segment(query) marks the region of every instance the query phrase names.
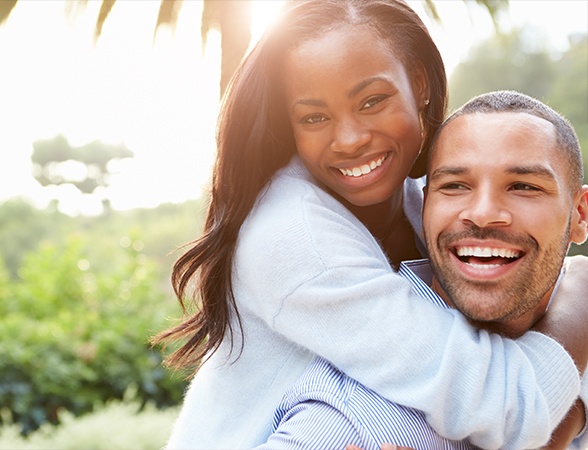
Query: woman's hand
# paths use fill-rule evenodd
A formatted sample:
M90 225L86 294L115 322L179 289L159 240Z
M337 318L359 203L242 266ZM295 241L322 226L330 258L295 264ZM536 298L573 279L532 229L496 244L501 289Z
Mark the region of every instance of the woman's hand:
M385 443L381 445L381 450L416 450L411 448L407 447L398 446L394 444ZM350 444L348 445L347 445L345 450L362 450L361 448L355 445L351 444Z

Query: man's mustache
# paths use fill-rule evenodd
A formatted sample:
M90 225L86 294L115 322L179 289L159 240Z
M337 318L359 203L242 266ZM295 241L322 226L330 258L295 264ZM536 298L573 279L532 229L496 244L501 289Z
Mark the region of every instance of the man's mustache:
M494 227L481 228L473 224L467 226L467 229L454 232L445 232L440 234L438 240L438 245L440 248L449 246L454 242L467 239L486 240L498 240L514 246L518 248L538 250L539 246L537 241L532 237L524 233L509 231Z

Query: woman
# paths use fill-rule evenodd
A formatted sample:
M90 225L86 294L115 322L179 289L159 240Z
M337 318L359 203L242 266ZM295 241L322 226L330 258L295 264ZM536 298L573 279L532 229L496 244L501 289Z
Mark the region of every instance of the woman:
M486 436L504 435L504 446L528 448L530 430L554 428L579 393L579 377L572 359L554 340L533 332L514 342L474 329L456 311L442 311L418 297L392 267L403 259L421 257L420 226L421 190L428 145L446 109L446 79L442 60L422 21L404 2L396 0L313 0L289 3L281 19L262 38L240 67L225 98L219 123L217 159L204 235L177 261L172 278L179 299L195 297L190 285L197 281L202 304L184 323L160 336L159 340L188 339L170 359L172 366L191 367L205 361L194 378L168 448L246 448L261 443L270 434L272 414L284 391L319 354L354 379L392 401L425 411L433 428L457 439L471 434L468 417L477 413L487 425ZM497 409L469 402L481 389L499 397L508 389L517 389L522 403L534 403L532 415L519 409L519 403ZM306 44L333 30L339 31L327 51L305 53ZM581 298L586 275L564 280L567 301ZM566 328L572 334L584 328L571 322L548 331L568 346ZM493 383L492 372L511 374L507 386ZM460 369L450 373L438 373L441 362ZM581 368L585 366L585 350L573 354ZM503 417L516 424L517 435L508 432ZM485 446L484 433L479 430L476 445ZM525 378L536 380L536 387L523 386ZM586 305L577 314L586 321ZM345 30L363 28L360 35Z

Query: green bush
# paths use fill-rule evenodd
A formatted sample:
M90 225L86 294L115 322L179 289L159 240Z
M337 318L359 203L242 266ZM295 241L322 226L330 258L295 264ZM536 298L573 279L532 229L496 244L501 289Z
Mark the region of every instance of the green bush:
M122 398L129 386L136 386L138 401L151 402L158 407L178 404L183 388L183 380L171 377L161 365L162 352L150 348L147 338L169 325L163 322L170 302L166 302L154 265L128 239L111 258L112 262L108 271L94 271L79 239L68 239L65 245L46 243L25 256L16 281L11 281L6 270L0 270L0 405L10 411L10 421L21 425L24 434L47 422L58 423L62 410L77 415L90 411L109 400ZM96 247L102 242L93 242Z
M76 450L80 449L91 450L153 450L160 449L165 445L175 418L178 412L178 408L158 409L152 404L148 404L142 409L139 402L127 402L113 401L92 413L77 418L68 412L60 414L61 424L57 426L46 424L36 431L25 437L21 435L18 427L14 425L6 425L0 429L0 449L23 450L38 450L45 449Z

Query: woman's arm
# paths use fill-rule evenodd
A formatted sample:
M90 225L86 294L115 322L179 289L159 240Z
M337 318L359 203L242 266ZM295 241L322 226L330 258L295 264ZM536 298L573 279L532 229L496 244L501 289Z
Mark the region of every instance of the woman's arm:
M530 333L515 341L474 329L458 312L444 310L415 295L409 282L393 271L374 238L347 210L326 193L311 192L312 187L298 197L303 204L288 203L284 191L289 199L296 197L294 184L278 188L280 181L274 181L262 204L243 226L236 258L236 280L247 298L257 301L247 306L277 332L289 340L327 359L344 372L391 401L424 411L429 422L440 434L453 439L469 437L474 444L486 448L536 448L546 443L552 432L576 399L580 389L579 375L571 358L559 344L540 333ZM588 310L583 319L588 324Z
M588 363L588 322L586 322L586 311L588 311L588 257L579 255L566 259L566 272L563 278L547 313L537 324L534 329L551 337L560 343L571 355L581 373L583 373Z
M588 309L588 301L586 301L588 289L588 257L582 256L574 256L566 259L566 272L555 295L551 305L546 315L535 327L536 330L552 337L563 345L572 357L581 373L585 371L588 361L588 328L583 315L577 312ZM586 412L584 403L579 398L553 434L549 445L545 448L551 450L566 449L586 425Z
M583 403L579 398L568 413L566 417L554 432L548 445L543 450L566 450L572 442L584 428L586 414Z

